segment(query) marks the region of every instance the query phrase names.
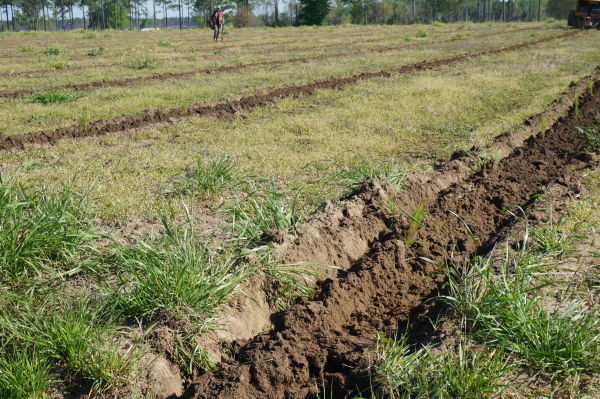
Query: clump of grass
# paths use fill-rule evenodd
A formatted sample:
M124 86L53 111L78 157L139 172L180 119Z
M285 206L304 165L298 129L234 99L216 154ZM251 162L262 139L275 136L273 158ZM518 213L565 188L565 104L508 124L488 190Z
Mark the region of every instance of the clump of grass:
M535 263L532 257L522 253L514 259L508 259L495 267L491 260L478 258L463 268L460 272L453 269L447 269L449 296L444 298L457 310L465 316L469 333L477 340L488 345L516 355L529 368L559 375L563 377L600 371L600 322L596 313L580 302L562 303L559 308L551 311L545 309L540 298L539 289L547 283L540 279L540 273L548 267L542 263Z
M427 37L427 33L424 31L418 31L416 35L417 38L423 38Z
M587 127L577 127L577 129L582 135L584 139L584 148L591 150L600 150L600 125L592 125Z
M66 61L62 60L54 60L46 62L46 64L49 68L56 69L64 69L68 67L69 65Z
M23 52L33 52L35 50L33 46L24 46L26 47L22 47L21 50Z
M452 40L460 40L464 38L464 35L462 34L456 34L451 37Z
M196 164L196 170L188 177L176 183L173 193L180 194L188 194L193 193L205 198L210 198L220 194L231 186L237 178L231 157L227 155L219 158L210 158L198 157Z
M0 397L8 399L37 398L45 398L50 388L54 382L50 375L51 365L45 357L40 355L39 351L29 348L13 348L0 347L4 351L0 359Z
M55 91L50 91L48 92L37 92L30 96L30 101L33 103L43 104L46 105L56 103L61 103L74 102L79 98L74 94L65 92Z
M99 47L99 48L92 49L88 51L87 55L92 57L99 56L103 54L104 54L105 50L103 47Z
M358 159L334 174L330 175L330 179L335 180L344 186L349 187L352 193L360 188L365 181L370 178L374 178L386 182L392 186L397 190L401 190L406 174L404 167L394 158L382 161L372 161L358 156Z
M90 243L98 237L93 231L85 196L76 193L67 187L60 192L51 193L43 187L36 190L26 190L9 179L0 176L0 270L4 280L34 274L55 274L61 271L75 272L81 268L77 264L78 255L88 248Z
M122 353L115 340L119 334L111 320L106 318L102 311L83 301L72 303L41 304L21 298L11 304L17 308L0 312L0 340L4 353L10 354L2 360L10 376L0 376L0 392L5 389L17 398L18 386L22 385L32 394L43 392L48 388L47 384L53 382L49 376L50 366L56 371L61 370L72 382L87 381L91 383L93 391L117 386L127 381L133 368L136 357L134 352ZM29 359L25 359L18 352L26 353Z
M557 220L551 215L550 219L547 223L531 228L527 228L532 245L531 249L534 253L559 257L569 252L573 241L577 236L577 231L580 225L577 224L571 228L567 226L564 217Z
M574 101L574 113L576 117L580 116L580 100L578 96Z
M89 33L85 35L84 34L83 39L88 39L88 40L92 39L96 39L96 35L92 33Z
M171 47L175 47L178 45L175 43L162 40L161 39L158 43L159 46Z
M63 51L61 48L57 47L49 47L42 51L42 54L50 56L57 56L63 53Z
M406 338L390 339L378 334L376 342L376 351L382 361L375 367L379 391L387 397L403 399L426 398L490 398L497 397L503 387L499 380L508 372L500 355L494 352L488 353L473 349L468 349L462 343L455 351L447 350L437 353L429 346L414 351L406 342Z
M116 246L115 251L115 263L120 276L118 284L108 284L107 288L116 311L128 318L147 318L152 320L161 312L168 312L186 320L195 320L197 325L204 326L208 324L220 306L226 303L232 294L236 293L241 282L247 276L248 270L236 255L216 252L207 245L196 242L193 228L172 228L163 220L165 235L160 239L128 246Z
M233 227L237 234L239 239L245 241L250 245L259 243L265 232L269 230L277 230L284 229L288 231L293 230L300 223L300 219L297 213L297 197L290 201L282 194L272 188L261 191L256 191L249 193L242 199L238 200L226 210L233 218Z
M158 63L156 60L149 57L135 57L125 62L125 66L131 69L138 70L155 69L158 67Z

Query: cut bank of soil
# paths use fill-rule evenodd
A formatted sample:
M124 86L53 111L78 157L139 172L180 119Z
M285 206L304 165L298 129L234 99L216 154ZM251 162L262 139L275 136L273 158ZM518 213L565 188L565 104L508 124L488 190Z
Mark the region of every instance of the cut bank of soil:
M323 281L314 300L300 303L273 318L274 330L257 336L234 351L235 362L222 365L221 370L201 376L184 392L183 398L300 398L315 397L324 389L337 397L347 397L369 386L368 368L371 364L370 351L375 333L380 330L391 335L425 299L436 292L441 278L424 258L443 264L449 259L464 258L486 250L500 238L500 232L514 221L509 211L528 206L550 184L571 185L582 169L591 166L594 159L582 150L583 139L574 127L600 120L600 82L595 81L593 95L588 92L580 98L578 111L572 110L543 134L527 139L523 146L515 149L496 168L490 163L459 185L453 185L439 194L428 207L424 226L415 232L413 245L407 248L404 238L409 224L408 218L388 215L385 229L373 240L364 256L352 262L348 271L340 273L339 279ZM377 182L371 181L364 186L362 195L374 195L383 189ZM401 194L395 199L400 203L409 203Z
M426 44L434 45L438 44L455 42L464 40L455 38L446 40L424 43L417 43L371 49L340 53L325 54L305 57L290 58L282 60L264 61L252 63L242 64L182 72L171 72L139 77L135 77L122 79L97 81L84 83L70 84L49 88L44 90L77 91L82 91L107 87L121 87L143 82L158 81L186 78L200 74L213 74L233 72L260 66L272 66L323 60L372 53L383 53ZM33 94L39 91L41 91L37 89L0 90L0 98L18 98ZM468 39L476 39L504 34L508 34L531 29L524 29L523 28L504 32L493 32L474 36ZM307 50L323 47L315 46L301 50ZM114 66L117 64L107 64L106 66ZM376 39L365 41L370 43Z
M317 90L328 89L341 89L367 79L390 76L394 74L404 74L424 70L428 70L479 57L523 49L533 45L559 39L565 39L580 34L580 31L571 31L563 34L518 44L478 52L466 53L431 61L423 61L418 63L371 72L365 72L343 77L331 77L310 83L277 87L264 90L258 93L239 97L233 100L225 100L209 103L195 103L184 109L178 108L167 110L145 111L141 113L93 122L88 127L74 126L31 133L0 136L0 150L9 150L35 144L53 144L64 138L76 138L102 135L132 129L140 128L159 123L172 123L178 118L188 117L193 115L223 117L242 112L250 111L256 108L269 106L280 99L291 97L306 96L314 94Z

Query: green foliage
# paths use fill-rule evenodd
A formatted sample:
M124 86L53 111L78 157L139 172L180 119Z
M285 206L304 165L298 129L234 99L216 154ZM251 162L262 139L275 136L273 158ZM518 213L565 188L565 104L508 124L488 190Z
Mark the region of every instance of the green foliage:
M92 39L96 39L96 35L92 33L89 33L85 35L84 34L83 39L91 40Z
M424 31L418 31L416 35L417 38L423 38L427 37L427 33Z
M424 347L415 351L406 343L406 337L397 340L386 338L378 334L376 342L376 351L382 361L375 367L377 379L380 384L380 391L387 397L402 399L426 399L431 398L446 399L495 398L499 394L502 388L500 380L508 371L502 361L501 356L494 352L488 353L473 349L468 349L462 343L454 350L445 350L437 353L433 351L431 347Z
M449 287L449 296L445 298L452 306L466 317L468 331L479 341L488 345L516 355L530 368L560 375L564 377L585 373L600 372L600 322L596 313L580 302L563 303L553 311L545 310L538 290L546 283L539 280L547 265L533 262L531 257L522 254L514 259L508 259L496 267L491 261L478 258L463 268L460 272L453 269L446 269Z
M125 66L131 69L137 70L154 69L158 67L158 62L155 60L148 57L143 56L141 57L135 57L125 62Z
M92 57L99 56L103 54L104 54L105 50L103 47L98 47L100 48L91 49L87 54L87 55Z
M42 51L42 54L52 56L57 56L63 53L63 51L61 48L55 47L49 47Z
M300 10L298 16L299 23L302 25L322 25L331 7L329 0L300 0Z
M30 101L33 103L43 104L46 105L54 103L58 103L75 102L78 98L77 96L71 93L55 91L50 91L48 92L37 92L30 96Z
M372 178L387 182L397 190L401 190L406 174L403 165L398 162L394 157L386 160L380 161L369 160L363 157L357 157L357 159L348 166L344 167L339 171L332 174L329 178L338 182L344 186L349 187L353 192L360 188L367 179Z
M176 47L177 45L176 43L162 40L161 39L158 43L159 46L172 47Z
M35 50L33 46L25 46L21 48L21 51L24 52L33 52Z
M162 239L148 242L139 241L135 245L123 246L119 245L114 248L114 258L115 268L119 273L119 280L117 284L107 283L106 289L117 312L129 318L156 318L160 312L170 313L187 320L193 319L199 328L205 327L220 306L226 303L231 295L236 292L241 281L247 276L248 268L241 264L238 256L216 252L208 246L196 242L193 227L173 229L163 220L165 233Z
M68 67L69 66L68 62L67 62L63 60L54 60L46 62L46 64L49 68L56 69L64 69Z
M592 125L587 127L577 127L577 130L583 135L584 141L584 147L589 150L600 150L600 125Z
M275 230L284 229L289 231L295 228L300 221L298 216L296 207L297 203L297 197L290 202L285 195L277 192L274 188L249 193L242 199L237 201L227 209L228 213L233 216L233 228L237 233L240 240L247 241L248 245L258 244L267 230Z
M41 399L47 397L46 393L54 382L50 376L50 372L51 366L47 359L37 351L31 348L16 348L5 348L0 358L0 397L7 399Z
M569 252L571 248L572 242L575 237L576 231L570 232L565 224L564 218L555 221L552 217L548 222L536 227L528 229L532 244L532 251L539 254L550 255L554 257L559 257Z
M4 356L0 362L3 366L0 378L0 392L4 390L14 397L45 397L43 393L53 381L49 376L52 365L53 371L61 370L72 381L89 381L94 391L120 385L128 380L136 358L134 352L122 353L115 339L119 334L111 320L106 318L104 313L87 302L67 303L59 301L52 304L48 301L43 303L26 296L19 296L3 293L0 298L5 306L0 312L0 347ZM31 396L24 396L24 389ZM7 369L10 373L4 374Z
M575 10L575 2L570 0L548 0L546 4L546 12L548 16L560 20L566 20L568 16L570 10Z
M196 194L204 198L210 198L222 193L225 190L229 188L236 179L235 171L232 160L230 156L224 156L219 158L209 159L198 156L196 169L191 175L182 180L175 183L175 188L171 191L176 194Z
M53 274L63 271L75 272L80 267L76 263L79 256L97 236L93 231L86 204L86 197L66 188L57 193L50 193L44 187L28 191L17 185L10 179L0 177L0 270L4 280L34 274Z

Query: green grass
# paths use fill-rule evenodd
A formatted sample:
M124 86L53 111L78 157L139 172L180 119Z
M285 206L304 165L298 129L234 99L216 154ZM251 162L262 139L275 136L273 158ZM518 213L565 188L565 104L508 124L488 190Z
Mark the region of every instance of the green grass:
M238 291L240 283L247 277L249 270L235 252L220 252L215 248L197 242L192 227L173 228L164 222L165 234L155 241L141 241L133 245L114 247L114 263L119 281L117 285L111 282L106 284L106 290L114 306L115 311L130 319L143 318L154 320L160 313L173 315L188 320L194 320L199 329L206 327L221 305L226 304L230 297Z
M222 157L213 159L210 158L198 157L196 164L196 170L192 173L184 178L176 182L173 189L167 192L180 195L189 194L195 194L202 198L208 199L220 194L232 186L237 179L236 171L230 156L226 155Z
M63 53L63 51L61 48L57 47L49 47L42 51L42 54L52 56L57 56Z
M95 48L88 51L87 55L91 57L94 57L99 56L104 54L105 50L103 47L98 47L100 48Z
M67 383L89 385L93 391L97 392L121 385L127 381L134 367L137 355L134 349L127 352L119 347L118 339L121 335L110 318L99 308L86 299L66 302L54 295L41 299L29 298L4 292L0 299L5 307L0 312L0 346L2 353L0 362L3 366L3 374L0 378L0 392L5 391L8 397L43 397L59 372L67 378Z
M77 96L71 93L56 91L51 91L49 92L37 92L30 96L30 102L45 105L57 103L63 103L74 102L79 98Z
M85 195L78 194L67 187L60 191L53 193L43 187L28 190L18 185L13 179L0 176L0 269L2 273L1 281L9 281L27 276L40 276L53 277L64 273L71 274L80 270L85 263L79 256L91 248L92 242L98 238L92 227Z
M408 345L403 337L396 340L377 335L375 352L379 355L380 361L375 367L376 374L375 397L380 396L401 399L460 399L493 398L498 397L503 387L501 379L509 370L499 354L495 352L485 352L476 349L468 348L461 344L455 349L434 350L434 348L427 346L416 350Z
M547 265L535 262L533 257L525 256L518 256L512 259L508 258L501 265L494 265L492 261L479 258L463 267L461 271L447 270L449 289L449 296L445 298L454 308L466 317L468 331L475 339L489 347L495 347L517 356L528 368L567 377L583 373L591 374L600 371L600 323L596 311L590 309L581 301L564 302L550 311L544 307L539 291L548 281L540 277L547 273Z
M159 63L156 59L150 57L144 56L134 57L126 61L125 64L128 68L135 70L139 70L156 69Z
M596 151L600 150L600 125L596 124L597 125L593 125L586 127L577 127L577 130L583 135L584 139L584 145L586 149Z
M272 186L266 189L261 189L247 192L243 198L235 200L234 204L228 207L227 211L233 218L233 228L237 235L237 239L244 242L250 246L257 245L261 240L265 232L269 230L284 230L291 233L300 222L300 219L297 212L297 196L292 199L281 193Z

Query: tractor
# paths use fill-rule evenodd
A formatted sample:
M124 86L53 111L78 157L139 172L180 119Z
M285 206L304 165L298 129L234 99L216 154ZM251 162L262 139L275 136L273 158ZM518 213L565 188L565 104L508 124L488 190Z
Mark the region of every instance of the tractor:
M572 27L580 29L589 28L600 28L600 0L577 0L575 10L569 11L568 20L568 25Z

